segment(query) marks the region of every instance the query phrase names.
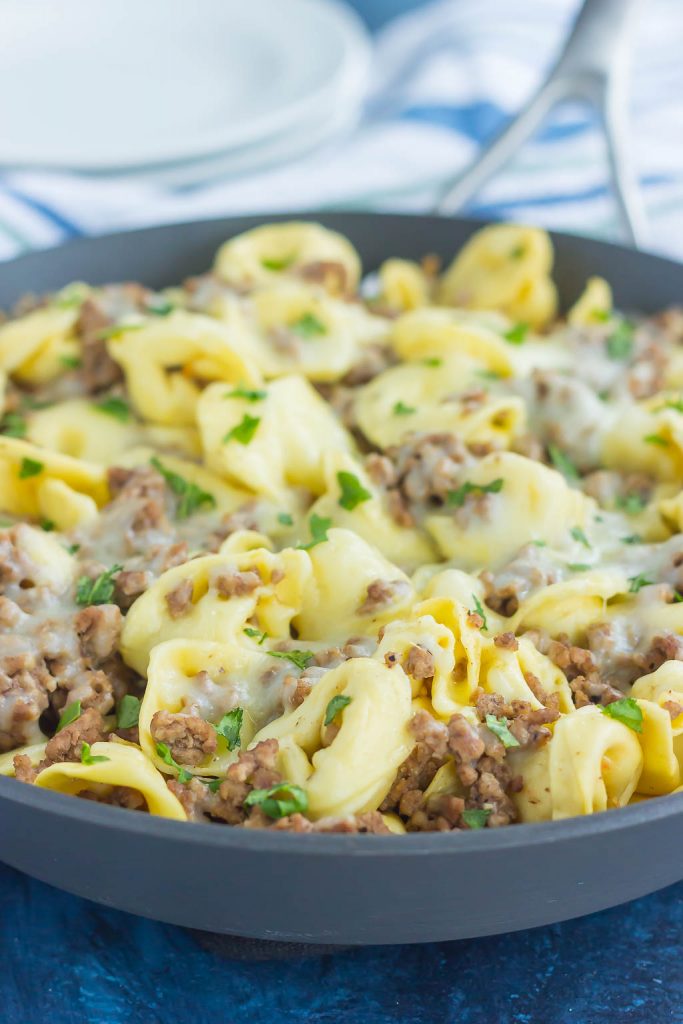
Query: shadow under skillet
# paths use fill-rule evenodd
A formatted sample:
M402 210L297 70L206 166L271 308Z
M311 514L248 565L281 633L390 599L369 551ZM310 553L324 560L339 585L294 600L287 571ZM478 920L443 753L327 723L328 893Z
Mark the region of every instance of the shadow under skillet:
M624 906L565 923L509 935L415 946L381 946L348 949L256 942L190 931L111 910L61 892L0 865L0 1020L5 1024L168 1024L172 1021L220 1024L262 1019L297 1024L392 1024L396 1021L424 1024L660 1024L683 1021L683 974L680 969L683 929L683 882ZM330 894L330 913L334 915L334 893Z

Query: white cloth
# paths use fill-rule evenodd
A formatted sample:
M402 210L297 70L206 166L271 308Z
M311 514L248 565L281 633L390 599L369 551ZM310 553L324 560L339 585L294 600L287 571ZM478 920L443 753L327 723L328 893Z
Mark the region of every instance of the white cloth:
M14 171L0 174L0 259L25 249L53 245L67 238L157 223L250 212L315 209L385 209L428 212L440 186L476 154L479 145L522 105L553 59L577 9L576 0L438 0L392 22L379 34L365 114L354 133L292 163L260 170L242 178L220 180L192 189L173 189L130 177L106 179L45 171ZM618 227L609 187L603 140L594 115L573 103L555 112L541 131L471 204L467 211L481 217L513 219L617 239ZM642 6L634 47L631 87L632 144L647 207L653 249L683 257L683 0L647 0Z

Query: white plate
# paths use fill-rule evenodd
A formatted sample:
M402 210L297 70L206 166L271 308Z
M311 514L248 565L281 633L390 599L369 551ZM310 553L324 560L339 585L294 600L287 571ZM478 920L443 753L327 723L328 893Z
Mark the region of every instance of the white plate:
M369 58L368 37L355 13L333 0L31 0L0 0L2 55L0 71L0 164L30 164L84 170L107 170L187 159L245 146L302 125L339 101L339 96L357 96L363 86Z

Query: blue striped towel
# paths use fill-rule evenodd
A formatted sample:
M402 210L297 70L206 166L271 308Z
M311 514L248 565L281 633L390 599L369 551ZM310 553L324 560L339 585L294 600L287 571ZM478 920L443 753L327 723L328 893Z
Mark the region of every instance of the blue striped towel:
M11 171L0 175L0 259L27 248L53 245L67 238L156 223L249 212L338 208L428 211L439 189L524 102L548 68L577 11L577 0L438 0L394 20L376 38L376 52L367 104L359 126L348 136L291 163L189 189L170 188L136 178L100 178L40 171ZM619 233L609 187L603 140L594 114L576 103L556 110L542 130L468 208L475 216L515 219L614 239ZM683 258L683 0L650 0L642 6L633 56L631 117L633 146L650 222L653 249Z

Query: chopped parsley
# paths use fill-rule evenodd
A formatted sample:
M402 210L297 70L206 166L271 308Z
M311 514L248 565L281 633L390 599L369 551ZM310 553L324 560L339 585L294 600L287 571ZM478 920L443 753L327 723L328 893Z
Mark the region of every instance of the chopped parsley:
M663 410L670 409L683 413L683 400L679 398L680 399L670 399L666 401L654 411L658 412Z
M303 789L297 785L284 782L267 789L253 789L244 800L244 806L259 806L268 817L275 819L279 819L294 813L301 813L307 810L308 804L307 795Z
M56 294L54 301L54 305L58 308L64 309L82 305L89 292L89 287L79 283L75 283L66 287Z
M595 322L607 323L611 318L611 312L605 309L598 309L592 309L589 315L590 319Z
M160 742L156 742L156 752L158 756L163 762L177 771L178 775L178 782L185 784L192 780L192 774L176 762L172 756L170 749L167 744Z
M475 613L481 617L483 621L481 629L488 629L487 619L484 608L479 599L475 594L471 594L473 599L475 608Z
M531 541L531 543L538 547L543 547L547 546L547 542L545 540L539 539L535 539Z
M484 379L493 381L502 379L502 374L496 371L489 369L479 369L475 371L477 376Z
M231 391L224 394L224 398L233 399L241 399L252 403L260 401L267 397L267 391L256 389L248 389L240 385Z
M127 331L134 330L138 330L145 326L144 323L134 322L132 323L120 323L108 326L98 331L96 335L96 340L105 340L116 337Z
M586 548L590 549L591 545L582 528L578 526L575 526L570 529L570 533L573 539L580 543Z
M208 789L213 793L217 793L221 785L224 780L219 778L214 778L216 779L206 780L202 779L201 781L205 783Z
M467 481L458 488L454 490L449 490L447 496L447 505L455 507L462 507L468 495L477 494L498 493L502 490L504 482L503 478L497 478L487 484L480 485Z
M640 707L635 699L629 697L620 699L609 704L600 706L600 711L625 725L637 733L642 733L643 714Z
M581 572L589 570L592 567L586 563L568 563L567 567L570 571L575 572Z
M262 645L268 636L267 632L256 629L256 628L247 626L243 629L243 633L250 638L257 639L258 645Z
M443 365L443 360L438 357L427 357L421 360L423 365L430 367L439 367Z
M245 414L240 423L227 432L223 438L223 443L234 441L245 446L251 442L261 421L259 417L252 417L247 414Z
M628 320L622 319L618 323L614 331L608 337L606 343L607 353L611 359L624 361L629 359L632 354L634 346L634 325Z
M131 410L127 401L120 397L116 396L111 396L98 402L92 402L93 408L122 422L127 422L131 417Z
M650 434L643 437L643 441L646 443L663 447L669 447L669 440L661 435L654 433L655 434Z
M125 694L119 703L117 709L117 728L124 729L132 728L138 725L141 702L138 698L130 694Z
M294 522L292 515L289 513L284 512L278 514L277 519L280 524L286 526L292 526Z
M528 334L529 328L527 324L521 322L514 325L508 330L503 333L503 337L511 344L520 345L526 340Z
M342 507L351 511L361 504L371 499L373 495L365 488L354 474L344 471L337 472L337 479L340 489L340 495L338 503Z
M641 588L654 584L654 580L650 579L643 573L640 573L636 575L628 578L629 582L629 593L637 594Z
M66 706L61 715L55 732L58 733L64 728L79 718L81 714L82 710L81 702L78 700Z
M280 271L288 269L294 262L296 258L294 254L290 254L283 257L262 258L261 263L262 267L268 270L275 271Z
M513 736L508 727L508 720L504 717L499 719L495 715L486 714L486 725L501 741L506 748L516 747L520 746L519 741Z
M461 815L462 821L467 825L469 829L478 829L484 827L492 811L486 807L479 809L465 809Z
M617 496L615 504L617 508L632 516L641 513L646 506L646 501L642 496L635 494Z
M269 656L289 661L302 671L306 669L314 656L314 652L303 650L295 650L286 651L266 651Z
M91 755L91 747L89 743L82 741L81 748L81 763L85 765L91 765L104 762L112 760L108 757L103 755Z
M76 370L82 367L82 361L80 357L73 355L62 355L60 358L60 363L67 369Z
M314 313L306 312L300 318L289 325L289 330L306 340L324 335L328 332L325 325Z
M19 471L19 479L27 479L38 475L44 470L44 464L40 462L24 456L22 460Z
M8 412L2 419L0 426L0 432L6 436L17 438L24 438L27 432L27 423L25 418L18 413L14 412Z
M173 311L175 307L165 295L151 295L146 302L146 310L150 313L157 316L167 316Z
M178 520L186 519L203 506L215 507L216 501L213 495L205 491L196 484L189 481L178 474L166 468L156 456L150 460L152 466L162 475L173 493L180 498L176 511L176 516Z
M351 703L352 698L341 694L338 694L331 698L327 705L324 720L324 726L330 725L341 711Z
M567 454L554 444L548 444L548 452L554 467L565 476L566 479L575 482L580 479L580 475L576 467Z
M526 251L524 246L520 244L513 248L510 252L510 258L516 261L522 259Z
M65 545L65 550L71 555L76 554L80 549L81 545L77 543L74 543L69 545Z
M313 513L309 520L309 527L311 535L311 539L308 543L296 545L298 549L309 550L318 544L327 541L327 532L333 524L330 518L321 517Z
M392 411L394 415L405 416L414 414L417 410L415 407L408 405L399 399L394 405Z
M244 710L240 707L236 707L222 716L218 724L214 726L216 732L226 740L227 747L230 752L240 746L240 734L243 722Z
M55 522L51 520L47 519L40 520L40 527L46 532L51 532L55 530L56 526Z
M117 563L94 579L85 575L80 577L77 582L76 599L77 604L83 606L97 605L110 603L114 593L115 585L112 577L122 570L124 566Z
M622 543L631 545L638 544L642 542L642 537L638 534L632 534L621 538Z

